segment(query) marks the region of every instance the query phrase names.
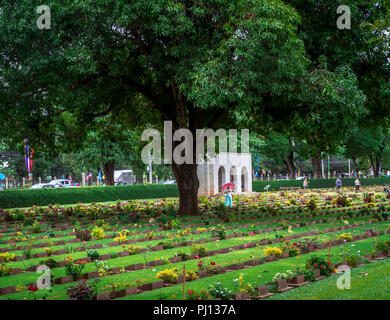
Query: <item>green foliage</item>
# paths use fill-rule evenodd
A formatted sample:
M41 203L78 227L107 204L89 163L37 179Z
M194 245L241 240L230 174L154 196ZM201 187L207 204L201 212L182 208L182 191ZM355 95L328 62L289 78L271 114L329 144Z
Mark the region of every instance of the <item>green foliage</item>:
M98 259L100 255L98 251L99 250L93 249L89 249L91 250L87 250L87 256L93 260L94 260Z
M211 233L213 237L218 237L223 240L224 239L226 238L226 229L224 225L218 224L217 226L210 228L210 233Z
M0 208L8 208L29 207L34 205L45 206L51 203L64 204L85 203L124 200L152 198L178 197L178 192L177 185L133 185L135 186L97 187L86 187L72 188L50 189L24 190L8 190L2 191L0 199Z
M291 180L273 181L269 181L265 180L263 181L253 181L253 191L258 192L264 192L264 187L271 184L270 191L278 191L280 187L302 187L302 180ZM334 188L336 179L309 179L310 184L310 188ZM375 185L388 185L390 182L390 178L380 177L382 178L372 178L360 179L362 186ZM342 179L343 186L354 186L355 179L344 178L346 179Z
M194 244L191 249L191 253L196 255L200 257L205 257L207 254L207 250L205 246L201 244Z
M213 285L210 285L209 288L209 293L215 298L219 298L222 300L230 300L233 295L233 291L228 288L224 287L222 283L221 282L217 282Z

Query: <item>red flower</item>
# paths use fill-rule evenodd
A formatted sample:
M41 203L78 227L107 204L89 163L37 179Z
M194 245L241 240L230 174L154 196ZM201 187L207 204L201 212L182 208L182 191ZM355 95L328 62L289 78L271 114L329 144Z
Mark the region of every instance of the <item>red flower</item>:
M28 288L28 290L32 292L36 292L38 289L38 288L32 285L31 284Z
M212 263L210 264L214 266L215 264L215 262L210 262Z

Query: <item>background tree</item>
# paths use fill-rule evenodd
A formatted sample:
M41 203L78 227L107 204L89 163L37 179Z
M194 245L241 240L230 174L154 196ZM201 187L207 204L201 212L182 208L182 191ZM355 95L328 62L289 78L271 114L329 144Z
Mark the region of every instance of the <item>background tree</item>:
M183 1L161 0L152 2L146 1L106 1L92 4L81 2L67 4L57 0L51 0L46 3L56 15L52 22L54 32L37 31L34 23L17 23L20 19L35 22L35 1L23 0L16 4L9 2L3 3L3 14L0 18L0 30L5 36L1 38L0 48L2 63L1 76L4 80L3 90L8 98L1 106L7 109L6 120L13 129L29 128L33 140L46 140L42 144L51 150L61 141L68 141L70 137L79 137L87 132L93 119L114 111L119 103L126 106L128 114L139 114L140 106L133 101L141 94L147 105L146 114L159 114L161 119L172 121L174 130L187 127L193 134L197 128L215 127L220 119L234 115L233 111L244 112L266 113L262 101L263 96L284 94L292 82L304 73L306 61L302 43L295 34L299 18L295 11L281 1ZM173 164L172 169L178 183L180 198L179 213L187 215L198 214L197 193L199 184L195 164ZM66 135L54 139L52 132L65 131ZM174 141L173 146L179 145L181 141Z

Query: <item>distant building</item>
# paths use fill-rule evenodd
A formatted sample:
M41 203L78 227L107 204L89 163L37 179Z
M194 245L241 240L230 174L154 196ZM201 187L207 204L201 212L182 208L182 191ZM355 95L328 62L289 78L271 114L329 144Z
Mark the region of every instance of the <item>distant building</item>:
M219 154L214 158L212 158L199 164L197 171L200 184L198 195L214 195L222 191L222 186L226 183L230 182L235 184L235 193L252 193L252 167L251 154L247 153L231 153L225 152Z
M123 185L133 185L135 181L134 177L133 172L132 170L115 170L114 175L115 186L116 185L118 184Z

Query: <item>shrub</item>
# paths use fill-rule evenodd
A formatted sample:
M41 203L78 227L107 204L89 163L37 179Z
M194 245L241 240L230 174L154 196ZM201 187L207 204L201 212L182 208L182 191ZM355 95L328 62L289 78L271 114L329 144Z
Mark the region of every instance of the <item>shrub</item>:
M290 244L289 242L286 242L286 245L283 245L281 248L284 252L288 252L289 256L292 257L297 256L300 252L300 245L297 243Z
M157 244L163 246L164 249L171 249L173 248L173 244L172 241L162 241Z
M153 240L154 236L155 238L155 233L153 230L151 231L150 232L145 234L145 235L149 240Z
M352 236L351 233L343 233L336 238L338 239L343 239L349 242L353 241L352 240Z
M0 261L7 262L8 262L14 259L15 258L15 254L7 252L3 253L0 253Z
M128 251L130 255L140 254L141 252L141 247L139 246L135 246L131 244L130 244L127 249L127 251Z
M191 253L196 255L200 257L205 257L207 254L207 250L205 246L201 244L194 244L191 249Z
M172 269L166 269L161 271L157 273L157 277L165 282L174 283L176 283L178 278L177 269L178 268L174 268Z
M349 202L346 196L341 195L340 194L336 200L336 202L337 206L341 207L345 207L349 205Z
M272 282L274 282L286 279L286 280L289 279L293 278L294 276L293 272L290 270L288 270L284 273L279 273L279 272L275 274L272 280Z
M185 261L186 261L190 259L190 255L188 253L181 251L179 251L175 253L175 256L180 256L184 262Z
M313 255L312 254L306 262L306 269L310 270L319 269L321 274L321 275L325 275L328 276L332 270L329 268L328 259L326 256Z
M101 240L105 238L105 233L103 229L103 228L96 226L92 229L91 234L92 238L96 240Z
M270 185L269 191L278 191L282 187L302 187L302 181L298 180L282 180L280 181L253 181L252 188L254 192L264 192L264 187ZM312 189L319 188L334 188L336 179L310 179L310 186ZM375 185L388 185L390 181L390 178L380 177L378 178L370 178L360 179L362 186ZM343 186L354 186L355 178L344 178L343 181Z
M363 259L360 253L360 251L348 246L344 246L341 248L341 252L340 252L343 258L343 260L345 260L349 266L354 267L355 267L362 262Z
M40 233L41 231L41 224L37 221L35 221L32 226L31 229L33 233Z
M381 240L374 242L374 244L377 250L381 252L386 254L388 251L390 247L390 244L388 240Z
M57 268L59 265L59 263L55 260L51 258L46 260L41 260L40 263L41 264L45 265L52 269L53 268Z
M51 256L53 253L53 248L51 247L45 247L45 249L44 250L47 256Z
M87 250L87 255L90 259L91 257L91 260L97 260L99 258L100 254L99 254L98 250L94 249L91 249Z
M67 294L72 298L76 298L78 300L91 300L96 299L97 293L97 287L96 285L99 280L100 279L95 279L93 280L82 280L68 288L67 290Z
M237 278L233 280L234 287L239 291L248 293L251 296L256 296L257 294L256 290L252 284L248 282L245 282L244 278L244 274L239 274L241 275Z
M75 231L76 237L82 241L90 241L92 237L91 235L91 231L87 229L84 230L79 228L76 228Z
M317 205L314 199L310 199L307 203L307 205L306 203L308 209L312 211L316 210L317 209Z
M106 261L95 261L95 266L99 277L103 277L108 275L110 274L109 267Z
M116 252L112 252L110 255L111 259L119 258L118 257L118 253Z
M65 272L68 277L69 275L73 276L74 281L81 279L85 266L87 262L85 261L76 261L74 264L72 259L68 257L65 261L66 265L65 266Z
M208 292L203 290L197 293L195 290L189 290L187 291L186 300L210 300L210 296Z
M281 256L282 254L282 250L280 248L276 247L268 247L264 249L263 250L263 251L266 257L267 256L273 255L276 256Z
M4 264L0 264L0 277L3 276L9 276L12 270L12 267L8 267Z
M87 187L67 188L53 189L3 190L0 199L0 208L15 208L30 207L34 205L41 206L46 206L51 203L64 204L102 202L115 201L122 199L141 199L179 197L177 185L167 185L151 184L149 185L119 186L105 186Z
M213 285L210 285L209 288L209 292L214 298L218 298L222 300L228 300L232 298L233 294L233 292L228 288L224 287L222 283L221 282L217 282Z
M127 241L127 233L125 232L121 232L120 231L119 236L115 237L114 240L115 241L120 243L121 244Z
M226 237L226 230L224 226L219 224L217 226L210 228L211 235L214 237L219 237L221 239L225 239Z
M199 276L193 271L186 271L186 277L185 275L186 281L193 281L199 279Z

